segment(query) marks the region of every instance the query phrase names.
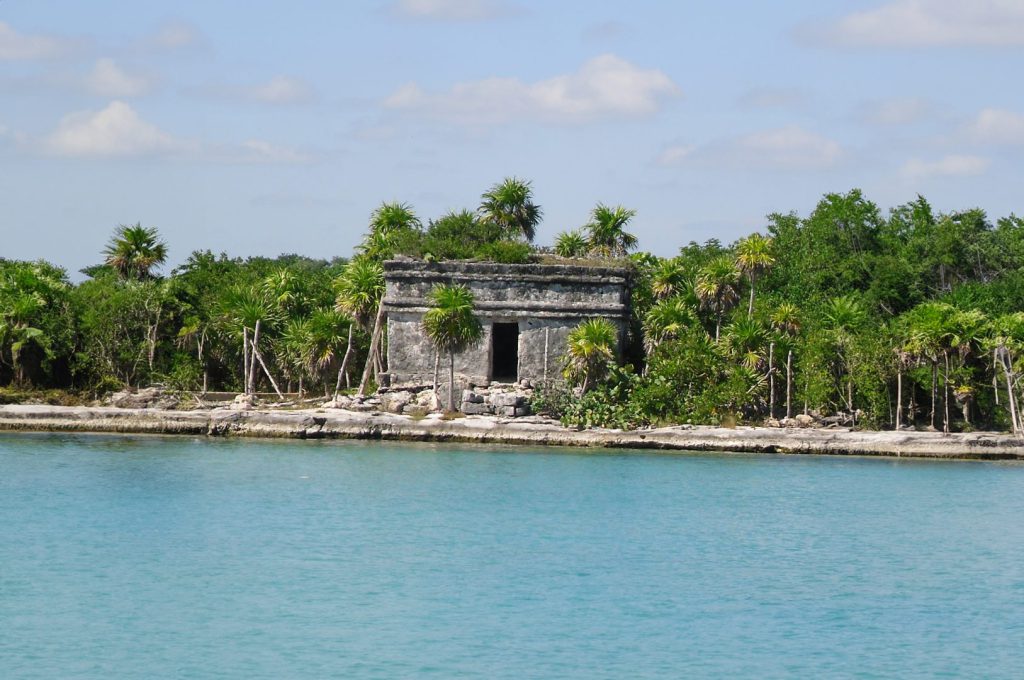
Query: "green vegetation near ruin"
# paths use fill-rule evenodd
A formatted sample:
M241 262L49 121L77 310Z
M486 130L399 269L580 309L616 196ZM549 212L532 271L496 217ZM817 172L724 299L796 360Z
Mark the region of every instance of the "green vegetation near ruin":
M382 261L398 254L429 260L472 259L509 263L535 262L626 263L634 269L633 319L621 362L615 362L614 338L596 324L575 331L563 364L568 385L545 388L536 404L571 425L631 427L671 423L753 423L809 412L855 420L863 428L892 428L898 424L939 429L1019 429L1021 380L1024 368L1024 220L1013 215L993 220L978 208L938 214L922 196L884 213L858 191L824 196L811 214L772 213L758 232L729 245L714 240L683 245L673 258L640 253L628 229L640 217L620 206L596 205L586 225L562 232L548 249L532 242L542 216L529 183L510 178L488 189L476 210L455 211L424 223L406 203L383 204L373 212L365 238L351 259L315 260L295 255L243 259L196 251L165 277L158 274L169 250L157 230L139 225L119 227L107 244L97 243L99 264L84 271L88 279L73 285L65 271L49 263L0 260L0 402L34 399L67 404L124 387L158 383L181 390L335 393L343 389L369 391L383 366Z

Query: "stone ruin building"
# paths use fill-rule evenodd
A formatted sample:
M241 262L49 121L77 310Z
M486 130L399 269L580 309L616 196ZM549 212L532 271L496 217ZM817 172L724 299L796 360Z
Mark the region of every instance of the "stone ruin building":
M390 388L433 384L436 354L422 327L422 317L429 307L428 295L436 284L465 284L474 295L476 314L483 326L482 338L475 346L455 355L456 389L496 383L534 385L560 380L568 333L582 321L604 316L618 326L622 340L629 320L630 272L626 268L570 265L528 264L513 265L477 262L428 262L398 258L384 263L386 286L384 308L388 318L387 359ZM448 360L442 356L439 383L446 389Z

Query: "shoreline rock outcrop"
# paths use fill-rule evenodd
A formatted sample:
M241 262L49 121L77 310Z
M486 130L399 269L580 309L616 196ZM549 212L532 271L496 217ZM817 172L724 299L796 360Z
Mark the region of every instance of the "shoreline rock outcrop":
M101 407L68 407L41 405L0 405L0 431L26 431L120 433L312 439L329 438L541 446L560 446L617 449L742 453L848 455L987 460L1024 460L1024 440L1002 433L872 432L841 429L679 426L630 431L600 429L570 430L554 421L534 416L511 418L472 415L450 419L437 414L423 416L386 413L378 410L362 412L326 408L295 410L235 410L228 408L187 411Z

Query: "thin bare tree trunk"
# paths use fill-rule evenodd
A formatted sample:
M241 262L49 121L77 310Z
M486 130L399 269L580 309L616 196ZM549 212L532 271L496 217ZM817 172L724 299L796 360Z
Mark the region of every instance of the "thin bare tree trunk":
M380 335L384 313L383 298L378 307L372 334L369 352L359 387L356 395L362 398L365 394L374 365L373 360L375 355L378 350L380 339Z
M750 278L751 287L749 300L748 311L748 318L752 317L754 303L755 289L755 283L753 278Z
M243 326L243 394L249 394L249 350L248 328Z
M257 364L256 359L258 348L258 343L261 326L261 320L258 319L255 325L253 337L251 343L251 355L249 363L249 393L255 394L256 390L256 384Z
M450 349L449 354L450 361L449 372L449 383L448 406L449 412L453 412L456 410L455 405L455 398L454 393L455 387L454 364L454 351Z
M1007 388L1007 399L1011 417L1012 430L1014 434L1018 434L1020 430L1015 399L1012 387L1013 383L1010 368L1007 362L1007 357L1000 357L1000 363L1004 369Z
M943 433L949 433L949 422L950 418L949 405L949 359L948 354L944 352L944 373L943 378L944 386L944 403L943 426Z
M895 422L895 428L898 432L901 428L902 404L902 370L898 368L897 379L897 404Z
M263 370L264 373L273 387L279 398L284 399L283 395L274 379L268 369L261 355L255 346L254 346L253 350L258 361Z
M935 430L935 420L937 391L937 379L938 365L936 361L932 361L932 384L931 401L930 424L931 428Z
M775 344L773 341L769 346L769 363L768 368L770 392L770 417L775 418L775 381L774 358L774 348Z
M997 349L993 349L993 374L992 383L995 405L1000 406L998 382L998 369L995 368Z
M792 418L791 401L792 371L791 369L792 361L792 350L789 350L787 357L787 374L786 397L786 418Z
M437 393L439 378L440 356L439 350L435 348L435 356L433 376L433 383L432 390L436 396Z
M347 378L346 370L353 346L353 333L354 323L350 323L346 352L345 352L342 363L339 369L335 389L335 398L337 398L342 380L343 375Z

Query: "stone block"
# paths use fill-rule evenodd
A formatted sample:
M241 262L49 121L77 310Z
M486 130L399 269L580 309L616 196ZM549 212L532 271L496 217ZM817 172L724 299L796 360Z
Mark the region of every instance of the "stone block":
M471 403L480 404L484 403L484 398L482 395L478 394L472 390L464 390L462 394L462 401L467 403Z
M386 412L399 414L403 412L403 408L413 400L413 393L406 391L397 391L380 394L380 407Z
M815 421L813 417L809 415L803 414L799 414L792 419L796 422L797 427L804 428L812 427L814 425Z
M481 403L463 402L461 406L461 412L467 415L487 415L492 413L491 407L486 404Z
M491 395L491 402L496 408L499 407L504 408L511 407L522 406L524 400L523 396L512 393L500 393Z
M402 413L415 417L424 417L431 412L427 407L415 404L407 404L403 409Z

